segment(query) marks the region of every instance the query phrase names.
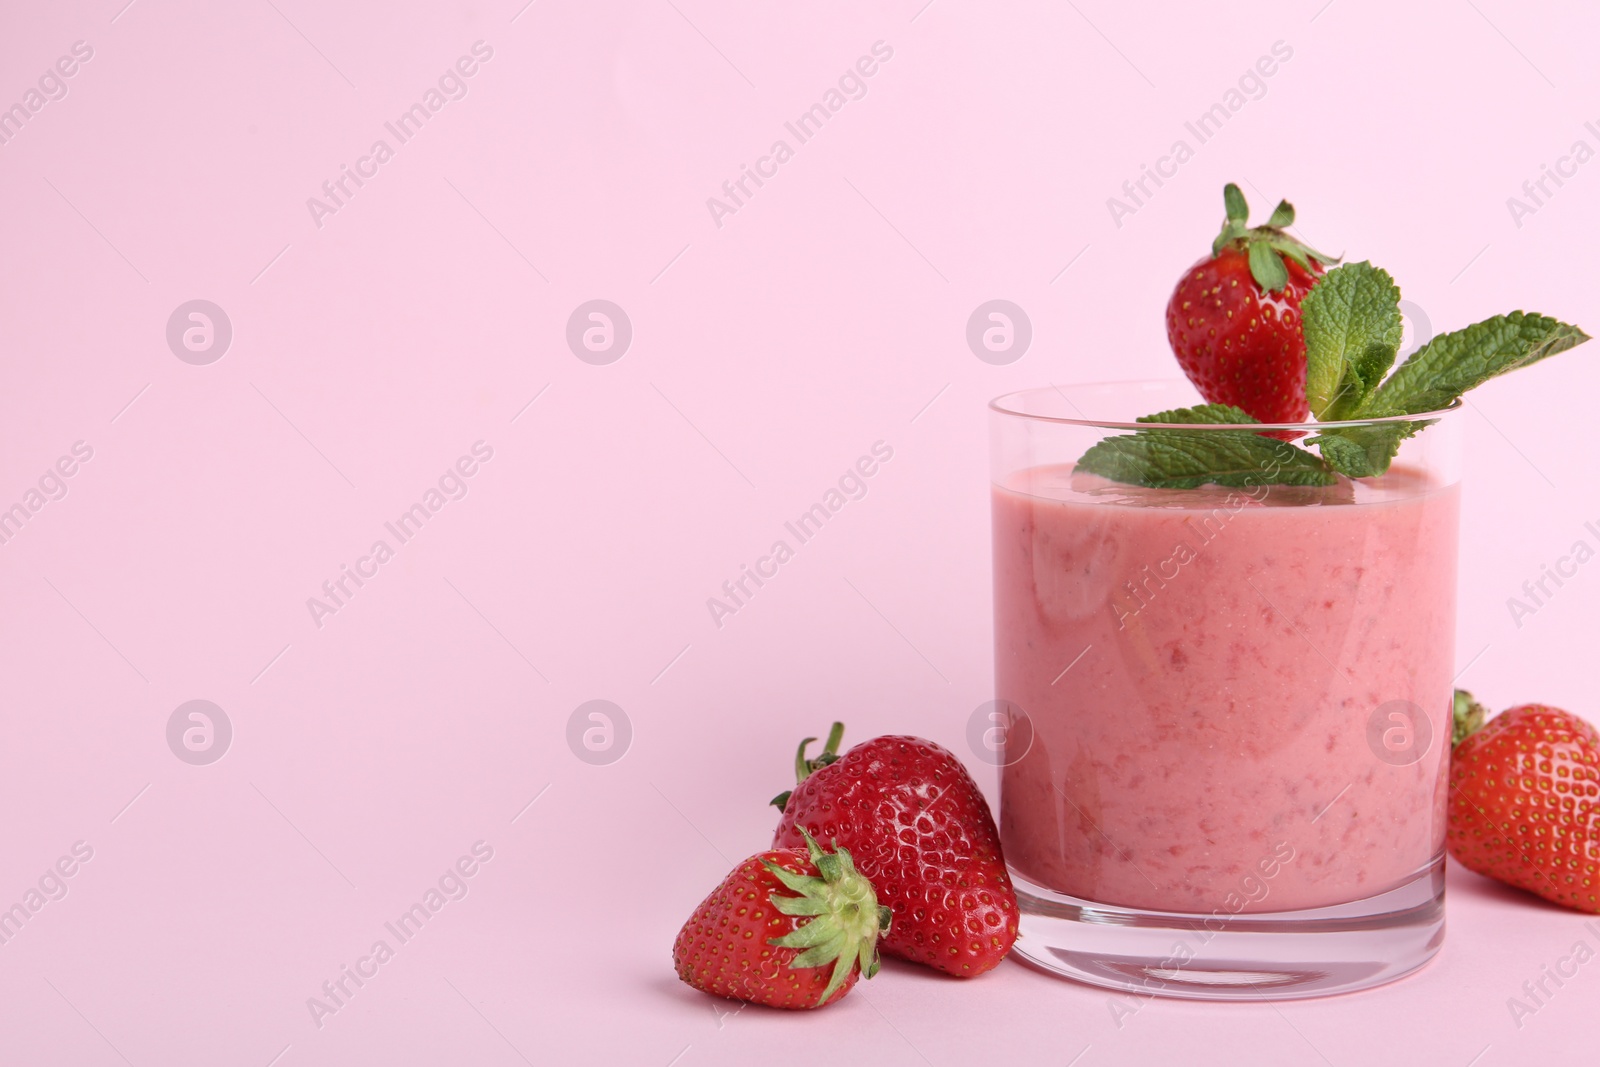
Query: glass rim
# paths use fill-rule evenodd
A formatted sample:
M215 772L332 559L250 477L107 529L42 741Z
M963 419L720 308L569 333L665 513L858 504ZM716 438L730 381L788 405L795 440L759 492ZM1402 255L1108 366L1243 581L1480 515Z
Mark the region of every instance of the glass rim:
M1387 424L1435 421L1460 411L1464 405L1464 399L1459 397L1446 407L1435 411L1347 420L1259 423L1164 423L1104 420L1047 415L1026 412L1007 405L1008 401L1029 395L1054 392L1076 410L1077 406L1062 390L1063 386L1053 384L1010 391L991 399L987 406L993 413L1018 419L1097 429L1143 431L1157 429L1205 432L1286 430L1313 433L1329 430ZM1165 385L1179 383L1185 379L1125 379L1119 380L1072 383L1064 387L1070 389Z

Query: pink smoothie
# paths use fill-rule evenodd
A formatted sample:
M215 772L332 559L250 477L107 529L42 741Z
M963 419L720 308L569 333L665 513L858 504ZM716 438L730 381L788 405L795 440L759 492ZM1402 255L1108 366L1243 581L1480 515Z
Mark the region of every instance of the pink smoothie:
M1022 707L1033 727L1028 753L1001 771L1001 831L1007 861L1024 880L1081 899L1136 908L1195 913L1292 910L1359 900L1401 885L1442 855L1454 636L1458 491L1398 468L1383 478L1328 488L1146 490L1051 466L1025 470L993 490L997 696Z

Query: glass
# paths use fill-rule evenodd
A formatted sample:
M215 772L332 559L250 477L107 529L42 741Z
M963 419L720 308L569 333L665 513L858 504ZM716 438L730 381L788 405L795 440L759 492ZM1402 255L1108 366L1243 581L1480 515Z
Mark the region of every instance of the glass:
M1151 430L1134 417L1201 402L1187 382L1136 382L1038 389L1009 394L990 403L1000 834L1023 914L1017 953L1050 972L1134 993L1205 999L1276 999L1347 992L1393 980L1427 963L1443 940L1444 840L1454 666L1460 432L1454 410L1388 420L1419 423L1385 476L1311 487L1264 484L1251 477L1239 488L1155 489L1122 484L1074 470L1074 460L1104 438ZM1369 422L1269 426L1286 442ZM1240 433L1239 426L1183 426L1190 433Z

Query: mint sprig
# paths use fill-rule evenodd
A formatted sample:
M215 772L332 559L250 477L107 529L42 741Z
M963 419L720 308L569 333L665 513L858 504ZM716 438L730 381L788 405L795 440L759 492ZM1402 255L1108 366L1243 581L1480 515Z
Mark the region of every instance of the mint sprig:
M1546 316L1518 311L1481 321L1463 329L1435 337L1406 361L1371 397L1355 417L1410 414L1442 409L1485 381L1568 350L1590 339L1581 329Z
M1259 421L1240 408L1225 404L1203 404L1190 407L1166 410L1150 415L1138 417L1135 421L1142 423L1175 424L1255 424Z
M1316 282L1301 304L1302 326L1307 348L1307 397L1311 413L1318 419L1337 420L1360 407L1392 366L1403 337L1403 321L1399 308L1400 290L1388 273L1366 262L1348 264L1331 271Z
M1421 422L1405 421L1376 423L1326 430L1308 439L1307 443L1315 445L1332 468L1351 478L1374 477L1386 472L1398 450L1400 443L1437 420L1426 420Z
M1331 421L1356 421L1424 413L1448 408L1469 390L1495 377L1567 350L1589 339L1581 329L1542 315L1515 311L1433 338L1384 380L1397 352L1401 335L1400 290L1387 273L1365 261L1336 267L1318 280L1302 302L1302 319L1307 348L1307 398L1314 416ZM1350 477L1371 477L1386 473L1402 441L1424 428L1429 422L1398 422L1329 429L1310 439L1332 468Z
M1119 481L1155 488L1194 488L1205 483L1248 488L1263 485L1330 485L1336 478L1327 464L1304 450L1253 431L1183 431L1162 428L1108 439L1091 448L1079 462L1079 468ZM1259 425L1258 420L1238 407L1225 404L1204 404L1184 408L1170 409L1137 418L1138 423L1174 425Z
M1261 485L1326 486L1337 480L1328 463L1309 452L1288 443L1250 431L1218 430L1195 431L1155 429L1105 439L1090 448L1077 462L1077 468L1118 482L1154 488L1191 489L1208 484L1249 489ZM1256 423L1246 412L1224 405L1206 405L1145 416L1138 421L1226 424Z

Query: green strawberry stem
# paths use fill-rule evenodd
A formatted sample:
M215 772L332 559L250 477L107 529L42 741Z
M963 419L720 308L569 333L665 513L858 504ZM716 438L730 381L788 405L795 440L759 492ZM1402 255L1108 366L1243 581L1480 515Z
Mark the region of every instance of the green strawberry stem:
M1487 710L1473 698L1469 692L1456 688L1453 700L1453 718L1452 747L1458 745L1468 737L1482 728L1488 716Z
M814 772L838 760L838 748L842 740L845 727L843 723L837 721L832 724L822 752L813 761L806 758L806 750L810 744L816 741L816 737L807 737L800 742L795 759L796 780L797 784ZM786 790L772 799L769 803L783 811L793 790Z
M1265 291L1280 292L1287 286L1290 277L1282 257L1287 256L1308 271L1315 271L1313 263L1324 266L1337 264L1339 257L1331 257L1316 251L1285 231L1295 221L1294 207L1286 199L1280 202L1264 226L1248 227L1248 204L1237 184L1228 183L1224 190L1226 218L1212 246L1213 259L1231 245L1246 251L1252 277Z
M840 847L829 854L802 828L810 858L819 875L798 875L764 859L763 864L795 897L774 891L769 898L774 908L786 916L813 916L783 937L769 939L770 946L803 949L788 966L797 969L821 967L834 962L830 981L817 1000L817 1006L825 1005L849 977L852 967L858 964L863 978L871 979L878 972L877 939L890 928L891 910L879 904L871 882L857 871L849 851ZM842 726L836 726L835 733L842 735Z

